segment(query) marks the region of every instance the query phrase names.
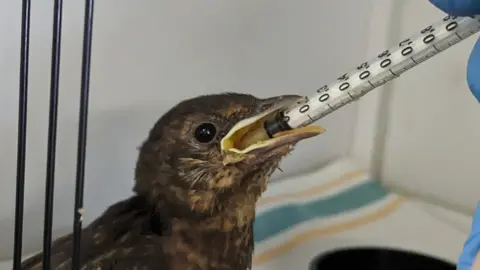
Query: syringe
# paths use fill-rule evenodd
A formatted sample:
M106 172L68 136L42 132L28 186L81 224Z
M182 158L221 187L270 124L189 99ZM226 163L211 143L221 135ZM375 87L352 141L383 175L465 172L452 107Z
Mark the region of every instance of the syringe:
M265 130L270 137L279 132L303 126L307 126L321 118L359 98L374 89L397 77L404 72L412 68L474 34L480 30L480 16L468 17L446 16L442 20L423 29L417 34L402 41L396 46L379 54L375 59L362 63L354 70L344 74L333 82L318 89L316 93L299 101L296 105L280 113L276 119L265 122Z

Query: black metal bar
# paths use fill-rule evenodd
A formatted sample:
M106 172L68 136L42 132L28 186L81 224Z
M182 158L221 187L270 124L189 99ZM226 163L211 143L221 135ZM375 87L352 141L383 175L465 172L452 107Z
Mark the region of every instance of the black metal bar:
M43 270L51 270L51 254L52 232L54 193L55 164L56 156L57 119L58 109L59 82L60 70L61 35L62 25L62 10L63 0L55 0L54 5L53 30L52 45L51 68L50 102L49 111L48 145L47 152L46 178L45 195L44 229L43 246Z
M91 57L91 50L93 26L93 14L94 0L85 0L85 7L84 29L83 46L83 54L81 80L81 91L79 116L78 139L76 177L75 202L74 229L73 227L74 235L73 255L72 264L72 269L76 270L80 269L81 236L83 212L83 203L84 183L85 165L86 143L87 131L88 109L90 73Z
M22 5L21 41L20 70L19 93L19 101L18 130L17 153L16 191L15 214L14 250L13 270L19 270L21 266L23 235L24 196L25 184L25 175L26 143L27 127L28 81L29 59L30 22L30 18L31 0L23 0Z

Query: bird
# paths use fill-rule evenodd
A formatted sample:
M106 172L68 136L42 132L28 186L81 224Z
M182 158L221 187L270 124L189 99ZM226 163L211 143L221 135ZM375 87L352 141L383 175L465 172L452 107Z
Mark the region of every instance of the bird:
M266 189L271 176L283 158L292 151L297 142L323 133L323 128L312 126L290 130L272 138L252 134L270 117L280 110L298 101L301 96L289 95L261 98L248 94L230 92L197 96L180 102L169 110L155 122L140 147L134 172L133 195L110 206L92 222L82 229L79 264L81 270L96 269L220 270L251 270L254 249L253 226L255 219L255 205ZM68 234L53 241L51 252L51 269L56 270L72 269L73 235ZM41 252L23 261L21 268L25 270L43 269L42 260L43 256Z

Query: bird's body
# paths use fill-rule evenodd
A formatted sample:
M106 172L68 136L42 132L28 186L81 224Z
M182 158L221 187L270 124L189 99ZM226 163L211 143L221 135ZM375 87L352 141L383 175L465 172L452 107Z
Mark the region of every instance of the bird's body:
M294 143L302 138L296 138L287 142L278 142L256 154L243 155L227 153L220 148L220 140L240 121L258 114L281 102L297 100L298 96L285 96L268 99L258 99L250 95L236 94L222 94L199 97L182 102L164 115L155 125L140 150L135 173L135 196L112 205L98 218L82 231L81 269L119 269L198 270L250 270L254 246L253 235L253 225L255 218L255 204L265 190L269 178L282 158L291 151ZM53 270L71 269L73 239L70 234L53 242L51 262ZM42 254L38 254L24 262L22 270L42 269Z
M162 223L161 217L155 214L142 197L136 196L110 206L107 211L82 231L82 246L81 269L160 269L248 269L235 267L250 264L251 259L251 248L253 248L252 222L241 227L232 227L221 232L193 224L180 223L173 226ZM53 246L51 264L54 270L72 270L71 262L73 243L73 236L69 236L58 239ZM42 269L41 256L29 260L24 263L24 269ZM237 251L244 250L243 254Z

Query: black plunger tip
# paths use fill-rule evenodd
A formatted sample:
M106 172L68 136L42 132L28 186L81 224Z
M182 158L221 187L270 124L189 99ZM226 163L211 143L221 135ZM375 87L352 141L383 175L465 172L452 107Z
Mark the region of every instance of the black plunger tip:
M277 117L271 120L268 120L264 122L264 128L269 138L273 138L273 135L277 133L283 131L290 130L292 129L286 122L284 117L280 114Z

